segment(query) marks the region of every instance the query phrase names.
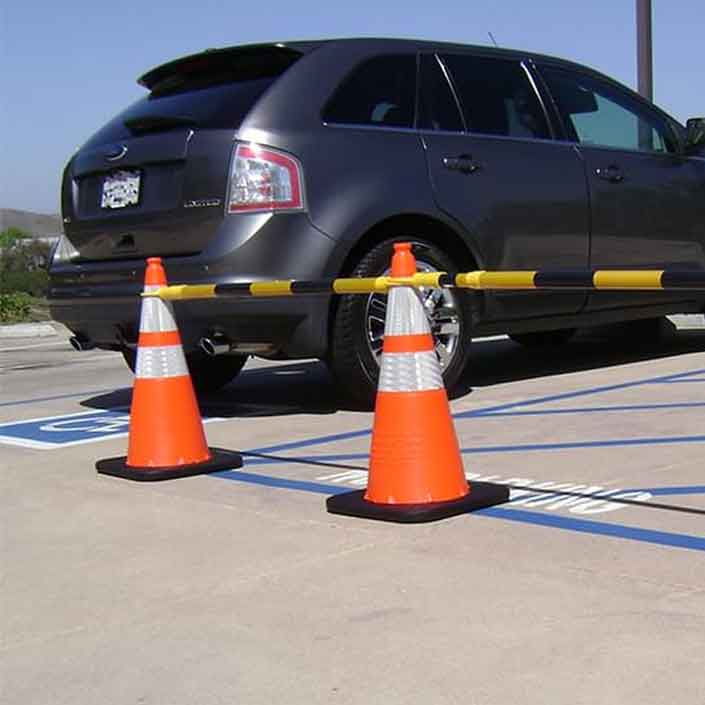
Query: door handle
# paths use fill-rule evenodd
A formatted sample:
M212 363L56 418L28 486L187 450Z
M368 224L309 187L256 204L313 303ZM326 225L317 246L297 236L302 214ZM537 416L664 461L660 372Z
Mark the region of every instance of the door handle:
M600 178L611 183L619 183L623 181L625 177L620 168L616 165L610 165L606 167L597 168L595 171L596 175Z
M467 154L462 154L455 157L444 157L442 160L444 167L450 170L459 171L464 174L470 174L480 169L480 165L474 161L471 155Z

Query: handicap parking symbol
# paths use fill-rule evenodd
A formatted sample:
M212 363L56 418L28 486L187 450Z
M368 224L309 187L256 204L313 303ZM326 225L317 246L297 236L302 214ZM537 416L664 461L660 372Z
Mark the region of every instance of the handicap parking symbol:
M49 449L92 442L108 438L126 435L129 429L129 413L125 410L98 410L65 415L40 418L0 424L0 443L40 449Z

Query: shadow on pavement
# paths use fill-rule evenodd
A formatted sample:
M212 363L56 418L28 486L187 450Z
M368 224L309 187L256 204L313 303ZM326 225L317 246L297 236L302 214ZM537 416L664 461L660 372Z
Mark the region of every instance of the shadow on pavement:
M294 414L330 414L349 407L337 401L333 383L325 365L315 360L244 370L232 383L218 392L199 396L199 404L202 415L213 417L241 417L282 416ZM81 402L82 406L95 409L114 409L118 407L129 407L133 391L127 387L109 393L92 397Z
M662 322L658 330L639 323L582 330L571 342L556 348L528 349L507 339L475 342L473 347L469 369L452 397L457 398L471 394L474 387L484 387L510 382L602 368L705 351L705 330L692 330L677 332L668 322ZM298 414L332 414L339 410L368 411L339 400L330 375L323 362L306 361L244 370L235 381L220 391L199 397L202 415L232 418L282 416ZM81 405L94 409L112 409L130 406L132 389L124 388L84 400Z
M676 331L675 326L666 320L658 321L647 321L613 325L581 330L571 341L559 347L545 348L527 348L507 340L478 342L474 347L469 368L463 380L464 392L461 388L453 397L461 396L475 387L483 387L509 382L610 367L626 364L705 351L705 330Z

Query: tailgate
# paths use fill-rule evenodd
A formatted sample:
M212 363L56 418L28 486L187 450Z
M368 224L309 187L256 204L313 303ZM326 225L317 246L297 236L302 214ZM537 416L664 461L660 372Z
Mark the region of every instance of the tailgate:
M224 203L234 130L204 130L180 129L126 140L79 152L65 172L63 214L71 219L65 226L66 233L84 260L103 260L153 256L191 255L202 251L224 216ZM119 161L111 161L115 154L121 154Z
M234 137L243 120L265 91L301 56L299 51L276 46L256 46L215 51L187 57L154 69L139 80L150 91L97 132L72 159L63 175L62 206L66 234L83 261L93 261L196 254L205 248L224 218Z

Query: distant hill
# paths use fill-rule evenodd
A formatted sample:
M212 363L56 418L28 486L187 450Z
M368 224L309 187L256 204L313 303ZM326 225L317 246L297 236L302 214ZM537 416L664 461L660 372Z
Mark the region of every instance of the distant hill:
M26 231L37 237L58 236L63 232L62 218L57 214L51 215L11 209L0 209L0 231L13 227Z

